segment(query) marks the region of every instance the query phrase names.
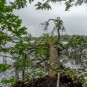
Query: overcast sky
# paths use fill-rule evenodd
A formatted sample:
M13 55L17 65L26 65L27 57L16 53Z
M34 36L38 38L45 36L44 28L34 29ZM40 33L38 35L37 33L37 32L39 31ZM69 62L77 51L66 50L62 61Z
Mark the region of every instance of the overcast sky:
M76 7L72 7L69 11L65 11L65 7L64 4L57 4L59 3L53 4L51 2L52 10L46 11L48 10L35 10L34 4L36 4L34 3L30 5L29 3L28 6L25 8L18 11L14 11L15 14L20 16L20 17L23 21L23 25L27 27L29 32L30 33L34 36L39 36L43 34L44 33L43 28L40 24L41 23L42 23L50 18L57 19L55 18L59 17L63 20L65 28L66 28L66 34L72 34L70 35L76 34L83 35L87 35L87 6L85 5L80 6ZM52 30L48 29L50 30L46 31L48 33Z

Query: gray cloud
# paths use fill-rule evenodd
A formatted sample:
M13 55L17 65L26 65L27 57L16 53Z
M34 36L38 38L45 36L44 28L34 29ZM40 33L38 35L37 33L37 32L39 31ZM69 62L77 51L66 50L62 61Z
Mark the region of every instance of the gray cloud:
M23 26L24 24L27 28L28 26L28 31L34 36L38 36L42 35L44 31L43 32L43 28L40 26L40 22L41 23L49 19L50 18L55 18L59 17L63 20L65 28L66 28L67 34L74 34L87 35L87 23L86 25L87 21L87 11L86 6L83 5L81 6L71 8L70 11L65 11L65 7L64 4L58 5L60 4L52 4L51 2L52 10L46 11L48 10L35 10L34 3L30 5L29 3L28 6L25 8L18 11L14 11L14 12L16 15L20 15L19 16L23 21Z

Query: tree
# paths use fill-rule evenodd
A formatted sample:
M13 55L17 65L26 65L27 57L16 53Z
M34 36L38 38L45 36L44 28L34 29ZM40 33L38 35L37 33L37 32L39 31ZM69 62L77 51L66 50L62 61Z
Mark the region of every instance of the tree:
M82 65L84 62L85 59L86 61L86 54L87 48L86 50L87 46L87 40L82 36L77 35L73 35L72 37L68 42L65 47L65 56L66 54L68 59L69 57L69 60L74 60L74 62L72 61L70 61L76 65L77 64L78 65L79 63L82 67Z
M17 78L15 79L18 79L18 71L17 71L19 67L18 66L18 61L23 62L25 57L24 57L23 53L24 55L25 50L29 44L30 37L27 31L25 30L28 29L24 26L21 26L22 21L23 20L19 19L19 17L13 14L13 12L14 8L10 5L12 4L8 4L6 0L1 0L0 3L0 49L1 57L3 57L3 63L4 62L3 64L0 64L0 70L1 68L0 72L4 72L9 69L11 68L15 68L16 70L16 76ZM14 66L6 62L5 63L4 61L6 61L6 57L7 59L8 57L14 60L15 60ZM10 42L15 45L13 46L15 47L7 47L6 49L6 43L7 45L9 41ZM18 42L13 39L15 36L18 40ZM26 45L23 39L24 36L26 43ZM22 68L22 73L24 70L24 68ZM6 55L8 54L11 56Z
M55 3L64 3L66 5L66 9L64 10L69 10L70 7L74 6L83 5L81 4L86 4L87 2L87 0L43 0L45 1L41 0L39 1L37 1L35 5L36 7L36 9L43 9L41 10L46 9L48 10L52 8L51 7L50 2ZM18 1L20 0L15 0L15 2L11 2L10 0L10 2L12 6L13 7L17 9L24 8L26 5L27 7L27 0L22 0ZM35 1L33 0L29 0L28 2L31 4L31 3Z
M59 44L60 40L60 30L64 30L64 28L62 20L60 20L60 17L57 17L57 19L50 19L44 23L45 27L44 28L45 30L48 29L48 28L50 21L53 21L55 25L52 31L52 36L55 29L57 32L57 38L51 40L49 43L50 48L49 49L49 64L50 66L49 71L49 75L53 76L54 75L55 75L60 67L59 54L58 54L60 50L60 48L58 47L60 43ZM61 44L61 46L62 46L62 45Z
M59 58L59 45L62 46L59 41L60 39L60 30L64 28L62 20L59 19L61 18L54 19L50 19L46 22L45 23L45 30L48 26L50 21L53 21L55 25L54 29L57 29L57 34L58 36L55 40L53 35L51 36L48 35L47 39L45 39L43 43L41 41L41 44L37 44L38 42L38 41L35 43L30 43L31 37L26 30L27 28L25 26L21 26L22 20L19 19L19 17L13 14L14 9L18 10L25 7L27 4L27 0L15 0L13 1L9 0L7 3L7 0L1 0L0 3L0 50L1 54L4 53L5 55L1 55L3 58L8 56L6 56L6 53L9 53L14 61L14 63L12 65L5 62L2 64L0 64L0 69L1 72L5 72L7 69L14 68L15 70L15 74L16 80L19 80L19 74L21 74L21 79L24 80L28 77L31 78L35 76L42 76L46 73L42 72L47 68L43 66L43 62L48 63L46 64L50 67L49 69L49 73L52 77L60 67ZM73 5L77 5L81 4L86 3L85 0L77 0L74 4L74 0L67 0L69 1L61 0L47 0L43 2L37 2L37 4L35 5L37 9L51 9L50 2L56 3L59 2L63 1L66 5L66 10L67 10ZM5 47L8 42L12 42L10 43L15 44L13 47L9 47L7 48ZM5 83L10 82L13 77L9 79L11 80L4 80L1 82ZM15 37L18 39L17 43L14 39L13 41L13 37ZM29 3L31 3L35 0L29 0ZM45 42L45 40L50 40L47 42ZM32 75L30 76L29 77L29 72ZM48 56L49 54L49 58L47 58ZM38 70L39 72L36 71ZM48 62L49 60L49 64ZM54 71L53 69L54 67ZM23 39L24 38L26 39ZM13 83L13 80L12 81Z

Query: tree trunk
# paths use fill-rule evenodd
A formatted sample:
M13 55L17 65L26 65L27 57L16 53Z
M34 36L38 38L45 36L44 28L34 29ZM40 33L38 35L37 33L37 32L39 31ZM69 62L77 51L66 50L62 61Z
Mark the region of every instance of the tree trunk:
M15 74L16 80L19 80L19 75L18 64L14 65L16 66L15 69Z
M50 75L48 76L53 76L58 73L57 72L57 71L60 66L60 62L58 56L58 52L57 47L56 47L54 42L53 42L51 43L50 44L50 50L48 51L50 51L49 64L50 65L48 74Z
M25 72L25 69L23 67L22 72L22 80L25 80L25 74L24 76Z
M26 66L25 68L25 62L24 62L22 66L23 66L22 69L22 80L25 80L25 70ZM22 56L22 61L25 61L26 61L27 57L26 53L23 53Z

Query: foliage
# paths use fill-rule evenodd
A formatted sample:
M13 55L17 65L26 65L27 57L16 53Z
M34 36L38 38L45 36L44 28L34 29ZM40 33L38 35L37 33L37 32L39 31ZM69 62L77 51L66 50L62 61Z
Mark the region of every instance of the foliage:
M72 77L73 82L79 82L84 83L85 81L84 77L86 77L84 75L73 69L68 68L70 67L66 67L62 70L63 74L64 72L65 74L70 76L71 79Z
M58 47L59 49L60 45L60 43L58 40L58 39L60 36L60 30L63 29L64 29L63 22L59 17L56 19L50 19L44 23L45 27L45 29L47 29L49 25L49 22L52 21L55 25L54 29L58 30L57 31L58 37L57 37L53 35L49 35L47 34L37 39L35 43L30 43L31 37L27 31L27 28L24 26L22 26L22 21L19 17L19 16L14 15L13 12L15 9L18 10L27 6L27 0L15 0L13 1L9 0L7 3L7 0L0 0L0 53L3 54L10 54L12 59L14 60L13 64L11 65L7 63L0 64L0 72L4 72L9 69L14 69L15 73L15 77L12 77L8 79L3 79L1 82L5 84L10 83L12 83L16 81L17 80L19 80L19 74L21 74L21 78L20 79L24 80L25 79L33 78L33 77L37 76L41 77L41 76L45 75L46 68L47 70L49 66L48 60L49 58L49 43L58 41L56 44ZM82 37L78 36L74 36L74 37L70 39L68 43L65 47L66 49L64 50L65 54L66 52L70 58L76 59L80 58L82 61L82 59L85 55L85 51L84 51L87 45L87 41ZM83 0L75 0L77 1L71 0L44 0L44 2L38 2L35 4L36 8L37 9L47 9L47 10L51 9L50 2L55 3L60 2L64 2L66 5L66 10L67 10L74 5L80 5L87 2L87 1ZM6 48L6 44L9 42L11 42L15 46ZM29 0L30 5L35 0ZM19 39L16 41L12 38L15 37ZM4 60L4 57L8 58L6 57L8 56L2 56ZM71 71L67 73L71 73L73 71ZM72 52L74 53L72 56ZM25 39L22 38L24 37ZM78 52L77 54L75 53ZM71 52L70 50L71 48ZM53 34L53 31L52 32Z
M73 35L73 36L68 42L65 46L65 51L64 49L65 55L67 55L68 58L75 61L75 64L81 64L85 61L83 60L86 60L87 55L86 57L87 47L87 40L82 36L77 35ZM73 63L73 62L72 61L72 63Z
M44 35L36 39L36 44L45 43L49 44L50 42L54 41L55 42L57 38L57 36L50 35L48 34L44 34Z
M0 72L3 72L7 70L8 69L10 69L11 65L5 64L0 64Z
M22 26L22 21L23 20L19 19L19 17L13 14L13 10L16 9L20 8L21 7L20 5L22 4L18 3L14 3L16 4L20 4L18 6L20 7L15 8L15 6L13 6L13 5L9 0L9 4L7 1L8 0L1 0L0 3L0 52L1 56L3 59L3 64L0 64L0 72L4 72L5 73L9 68L9 70L13 69L22 71L23 72L25 67L27 67L27 63L25 62L28 61L23 58L25 58L24 54L25 56L25 52L28 47L29 47L30 37L30 36L26 30L27 28L24 26ZM10 59L15 61L12 65L10 64L9 66L8 62L5 62L9 56L8 57L8 53L10 55L12 59ZM9 80L4 79L2 82L2 83L6 83L6 84L14 81L13 80L11 77ZM6 47L6 46L9 42L15 45L13 47L9 46L11 47ZM15 37L19 39L16 41L12 38ZM26 39L24 40L23 41L23 36ZM15 72L16 74L17 75L18 71ZM16 80L18 77L18 76L16 76ZM25 3L23 2L22 2L23 4ZM19 0L15 0L17 1Z
M70 7L74 6L83 5L81 4L86 4L87 2L87 0L43 0L45 1L41 0L39 1L37 1L35 5L36 7L36 9L42 9L40 10L47 9L48 10L52 8L50 4L51 3L64 3L66 6L65 11L66 9L66 11L70 9ZM11 2L10 0L10 4L12 5L12 8L16 9L20 9L25 7L26 5L27 7L27 2L29 2L30 4L35 1L33 0L22 0L18 1L20 0L15 0L15 2Z
M1 83L6 84L11 83L12 84L16 82L16 78L12 76L13 77L11 77L8 79L2 79Z

